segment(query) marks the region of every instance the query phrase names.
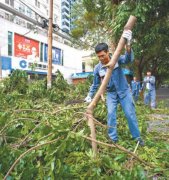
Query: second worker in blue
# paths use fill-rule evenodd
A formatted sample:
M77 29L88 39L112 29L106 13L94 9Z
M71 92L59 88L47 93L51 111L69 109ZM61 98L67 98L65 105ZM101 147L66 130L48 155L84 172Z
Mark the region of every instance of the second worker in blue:
M135 102L137 101L139 97L139 93L141 92L141 85L140 81L138 81L136 77L133 77L133 80L131 82L131 89L133 98Z

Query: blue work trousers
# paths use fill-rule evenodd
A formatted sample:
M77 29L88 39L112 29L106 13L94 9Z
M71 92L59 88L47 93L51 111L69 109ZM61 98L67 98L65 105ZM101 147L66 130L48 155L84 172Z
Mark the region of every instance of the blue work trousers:
M132 95L135 102L138 100L139 96L139 92L137 92L136 90L132 92Z
M127 93L125 97L121 98L117 97L119 96L113 92L107 92L107 100L108 118L108 126L109 126L108 130L108 134L111 140L116 141L118 140L117 127L116 115L117 111L117 107L118 103L120 103L127 119L128 124L129 128L130 131L133 139L136 139L140 137L140 132L138 126L137 118L136 116L135 107L132 96L130 92Z
M150 91L145 91L144 96L144 101L145 105L149 105L150 103L151 108L155 108L156 106L156 94L155 90L148 90Z

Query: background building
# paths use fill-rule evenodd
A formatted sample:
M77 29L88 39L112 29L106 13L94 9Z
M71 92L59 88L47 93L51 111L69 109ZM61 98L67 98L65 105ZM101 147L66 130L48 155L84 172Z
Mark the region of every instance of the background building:
M75 0L61 0L61 22L62 22L61 26L64 31L65 32L70 33L72 21L71 14L72 7L75 2Z
M47 30L49 11L49 0L7 0L2 0L0 3L0 22L1 26L0 31L0 51L1 53L0 76L5 77L9 75L12 69L20 69L25 70L29 73L47 74L47 51L48 47L47 42ZM64 75L65 79L70 79L72 74L82 72L82 57L90 53L73 47L71 43L71 39L67 32L71 31L70 30L70 20L69 18L69 29L65 30L66 26L63 26L63 22L68 22L68 21L63 21L63 15L66 15L68 9L65 8L65 3L70 5L71 1L58 0L54 0L54 4L53 23L56 25L54 29L53 38L53 44L52 53L53 57L52 62L52 73L54 73L59 69ZM70 18L70 12L69 10L69 16L65 16ZM64 33L62 30L63 27Z

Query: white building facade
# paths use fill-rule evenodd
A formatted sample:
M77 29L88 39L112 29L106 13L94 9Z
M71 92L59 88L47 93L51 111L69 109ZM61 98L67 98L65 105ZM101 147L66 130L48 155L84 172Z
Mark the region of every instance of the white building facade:
M49 0L15 0L0 0L0 22L1 26L0 31L0 55L1 59L0 70L0 75L2 78L9 75L13 69L21 69L27 71L28 73L47 74L47 68L48 64L47 60L48 46L48 40L47 27L45 27L48 22L49 14ZM53 24L56 24L53 35L52 56L52 73L54 74L57 70L61 71L66 79L70 81L72 73L77 73L82 72L82 57L87 55L90 53L73 47L71 43L70 37L65 33L61 31L62 19L62 15L61 11L62 7L62 0L54 0L53 13Z

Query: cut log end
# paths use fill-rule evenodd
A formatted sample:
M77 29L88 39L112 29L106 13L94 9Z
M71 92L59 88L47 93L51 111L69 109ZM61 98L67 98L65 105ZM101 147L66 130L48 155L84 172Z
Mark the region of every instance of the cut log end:
M136 17L131 15L128 20L125 26L124 25L124 30L132 30L137 20L137 18Z

